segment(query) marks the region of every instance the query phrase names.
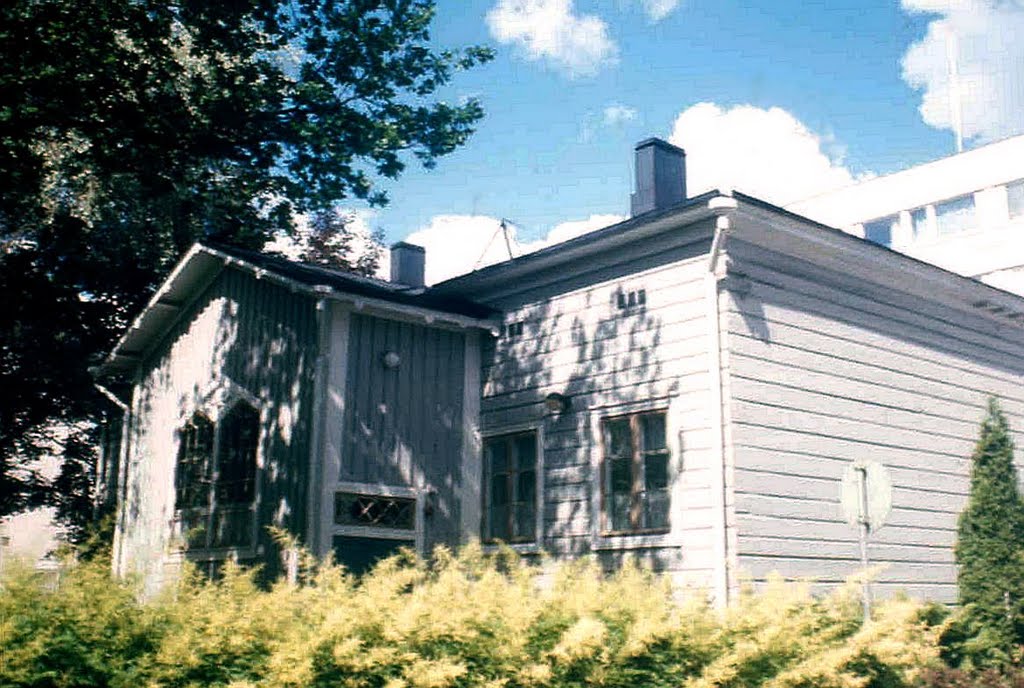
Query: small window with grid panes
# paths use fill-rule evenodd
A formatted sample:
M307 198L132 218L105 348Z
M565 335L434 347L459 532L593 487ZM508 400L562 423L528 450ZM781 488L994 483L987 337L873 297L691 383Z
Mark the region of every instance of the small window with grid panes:
M483 542L528 543L537 542L537 484L538 468L537 435L536 431L529 431L485 438L483 450L485 481L483 517Z
M603 530L605 534L666 533L669 529L669 464L670 454L666 440L666 412L659 411L638 413L608 418L602 421L603 458L602 463Z

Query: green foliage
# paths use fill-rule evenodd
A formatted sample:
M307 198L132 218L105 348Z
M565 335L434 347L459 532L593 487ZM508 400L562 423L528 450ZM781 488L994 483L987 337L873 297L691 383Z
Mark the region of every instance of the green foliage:
M306 263L351 272L365 276L373 276L378 269L383 251L383 235L380 231L368 236L361 236L352 226L354 218L349 214L342 213L334 208L313 213L310 217L308 227L298 233L299 261Z
M0 686L51 687L115 687L136 685L137 662L155 651L167 625L161 617L164 611L160 605L139 605L130 586L111 583L108 564L94 563L89 565L75 566L60 575L33 571L27 568L13 567L5 571L0 592Z
M1018 490L1017 474L1013 461L1014 450L1006 418L993 398L981 427L980 437L973 454L969 500L959 519L955 554L959 569L958 580L961 612L946 634L947 656L953 663L986 666L1007 664L1019 654L1024 638L1024 506Z
M16 687L71 686L217 686L278 688L335 687L440 688L448 686L535 687L776 687L896 688L913 685L921 669L935 663L939 627L930 608L902 599L879 604L873 622L862 628L855 586L826 598L813 598L806 588L776 582L760 593L747 592L725 615L710 608L697 591L681 599L664 580L632 564L608 577L591 561L530 567L507 551L491 558L471 547L457 556L441 551L430 568L409 555L388 559L361 580L334 566L305 565L300 584L279 583L267 589L254 584L253 574L228 565L216 583L188 574L168 595L142 603L129 583L113 583L96 563L71 567L52 588L22 572L3 580L0 598L2 617L0 685Z
M474 98L454 105L440 99L456 72L490 60L491 51L474 46L460 51L434 48L429 31L434 12L433 0L241 0L232 2L135 0L12 0L0 4L0 179L0 291L18 296L0 302L0 500L0 516L46 500L71 522L88 515L98 422L113 410L93 388L88 368L113 345L168 271L198 237L258 250L274 233L292 231L296 213L328 209L346 197L386 202L379 180L396 178L411 160L429 166L464 143L483 114ZM29 469L33 458L63 452L64 469L59 480L49 485Z

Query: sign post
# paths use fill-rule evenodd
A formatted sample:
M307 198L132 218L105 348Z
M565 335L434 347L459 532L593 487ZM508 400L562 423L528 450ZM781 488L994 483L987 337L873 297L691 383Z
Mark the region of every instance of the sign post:
M846 468L842 480L841 501L845 517L850 524L858 527L861 568L866 569L869 565L868 549L867 545L870 534L882 526L891 510L892 498L892 486L886 469L878 462L867 460L856 460ZM866 623L870 619L871 595L870 582L865 577L862 590L863 619Z

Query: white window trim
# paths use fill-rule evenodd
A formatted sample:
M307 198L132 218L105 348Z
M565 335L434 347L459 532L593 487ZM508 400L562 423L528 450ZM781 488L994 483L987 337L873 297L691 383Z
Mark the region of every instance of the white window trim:
M541 419L534 422L490 428L481 433L481 485L479 510L480 518L476 530L479 539L485 552L496 552L503 547L508 547L521 554L532 554L541 552L544 539L544 483L544 425ZM502 545L483 542L484 520L486 516L484 502L488 486L483 482L486 472L484 446L489 439L509 435L535 432L536 451L535 516L535 542L506 543Z
M223 377L205 391L201 403L180 418L175 433L180 438L180 430L197 414L205 416L213 425L213 444L211 450L214 461L218 459L221 431L220 425L229 410L239 403L247 403L259 413L259 429L256 453L256 472L253 501L248 509L252 512L250 531L250 547L197 548L191 550L187 546L187 539L181 529L181 515L178 509L174 507L171 523L170 553L190 561L202 562L213 561L253 559L263 555L263 547L259 543L259 512L261 501L261 477L265 468L264 449L267 441L268 409L257 397L227 377ZM171 473L171 494L176 496L177 455L179 448L175 446L175 466Z
M342 481L333 484L330 501L331 517L328 528L328 541L333 552L333 537L338 536L361 537L411 542L418 556L423 556L425 545L424 532L425 502L432 497L432 490L385 484ZM405 529L336 524L334 520L334 495L338 492L345 492L376 496L410 498L415 500L414 530Z
M590 451L592 480L591 499L591 548L596 551L610 551L653 548L678 547L682 545L683 502L682 453L678 407L681 400L677 395L594 407L589 410L589 421L593 443ZM670 453L669 470L670 497L669 516L669 531L665 533L607 534L602 533L603 460L602 421L610 417L664 411L666 415L666 443Z

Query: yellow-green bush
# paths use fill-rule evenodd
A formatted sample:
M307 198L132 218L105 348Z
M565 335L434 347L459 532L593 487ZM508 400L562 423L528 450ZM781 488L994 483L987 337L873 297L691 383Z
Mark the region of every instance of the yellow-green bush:
M215 584L191 575L160 599L139 603L130 584L112 582L104 570L88 564L70 568L52 590L23 572L4 579L0 595L0 686L296 687L439 688L448 686L539 687L551 686L814 687L906 686L936 660L938 627L926 607L901 599L878 604L873 622L862 629L857 598L847 589L825 598L813 598L805 587L776 582L758 594L747 592L724 614L711 609L697 593L681 600L663 579L632 565L608 577L590 560L535 569L508 552L489 558L473 547L456 556L441 551L430 568L410 557L389 559L360 581L334 566L308 566L299 585L280 584L261 590L250 573L229 566Z

